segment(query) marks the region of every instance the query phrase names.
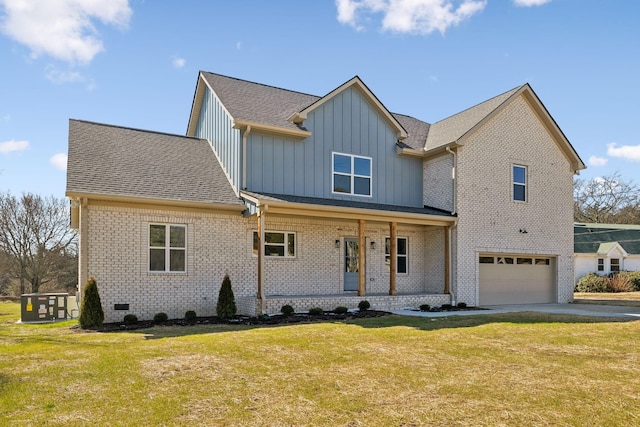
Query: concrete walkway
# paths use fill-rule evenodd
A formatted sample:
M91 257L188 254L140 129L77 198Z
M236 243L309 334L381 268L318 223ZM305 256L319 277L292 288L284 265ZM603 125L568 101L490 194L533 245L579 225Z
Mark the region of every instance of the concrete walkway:
M611 305L581 304L524 304L520 305L483 306L481 310L469 310L445 312L424 312L407 309L396 310L392 311L395 314L410 316L431 317L442 317L456 315L471 315L494 314L521 312L538 312L556 314L566 314L603 317L615 317L634 318L640 320L640 307L615 306Z

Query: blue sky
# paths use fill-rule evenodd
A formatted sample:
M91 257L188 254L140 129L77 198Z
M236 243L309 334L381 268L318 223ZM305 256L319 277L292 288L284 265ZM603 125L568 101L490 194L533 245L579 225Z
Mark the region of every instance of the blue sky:
M640 117L640 1L605 2L598 0L301 0L171 1L124 0L0 0L0 191L64 196L68 122L72 118L184 135L199 69L321 96L358 74L390 111L409 115L433 123L528 81L588 166L580 175L587 179L615 173L640 185L640 135L636 124Z

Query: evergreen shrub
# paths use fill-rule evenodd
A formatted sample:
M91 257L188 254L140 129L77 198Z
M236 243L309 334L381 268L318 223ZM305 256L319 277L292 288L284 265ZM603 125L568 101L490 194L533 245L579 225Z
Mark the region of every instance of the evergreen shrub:
M290 305L283 305L281 308L280 312L284 315L282 316L288 317L292 316L294 313L294 308Z
M188 310L190 311L186 311L184 319L186 324L193 325L195 324L197 319L196 312L192 310Z
M137 324L138 320L137 316L134 314L126 314L124 317L123 321L125 325L133 325Z
M365 311L369 309L370 308L370 304L367 300L363 300L359 302L358 307L360 311Z
M82 329L102 327L104 320L104 312L102 308L99 294L97 284L94 278L92 276L87 282L84 287L79 319L79 324Z
M220 289L216 308L217 314L220 319L227 320L233 318L237 312L237 308L233 291L231 286L231 282L229 276L225 275Z
M153 320L155 324L160 324L165 322L168 320L168 316L166 313L162 312L155 314Z

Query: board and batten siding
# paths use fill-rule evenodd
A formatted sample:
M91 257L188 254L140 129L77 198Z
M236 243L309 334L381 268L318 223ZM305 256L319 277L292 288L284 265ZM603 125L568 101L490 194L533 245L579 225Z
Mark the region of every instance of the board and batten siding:
M207 88L204 96L195 134L197 137L207 139L212 146L214 151L219 159L222 167L230 181L236 191L240 188L241 164L241 135L239 130L233 128L233 121L230 116L217 97Z
M313 135L303 140L295 140L280 136L254 132L249 135L247 147L247 190L258 192L293 195L418 207L423 206L422 182L422 159L397 155L395 150L397 138L396 132L359 91L353 87L345 90L309 113L303 125ZM372 197L337 194L332 192L332 152L372 157Z

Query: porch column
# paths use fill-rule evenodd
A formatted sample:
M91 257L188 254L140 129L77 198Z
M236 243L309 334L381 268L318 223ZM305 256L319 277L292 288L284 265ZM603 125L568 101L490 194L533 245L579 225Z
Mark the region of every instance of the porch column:
M365 252L366 248L365 235L365 220L359 218L358 223L358 293L357 291L358 296L365 296L365 275L366 267Z
M450 249L450 245L451 233L450 226L445 226L444 229L445 236L444 237L445 242L444 247L444 261L444 289L443 293L446 294L450 293L450 271L451 264Z
M262 207L259 207L257 212L258 224L258 228L257 232L258 236L258 265L257 296L260 313L262 313L264 309L264 261L265 253L264 249L265 229L265 213Z
M396 286L397 260L397 222L389 222L390 230L390 276L389 278L390 282L389 295L393 296L397 294Z

